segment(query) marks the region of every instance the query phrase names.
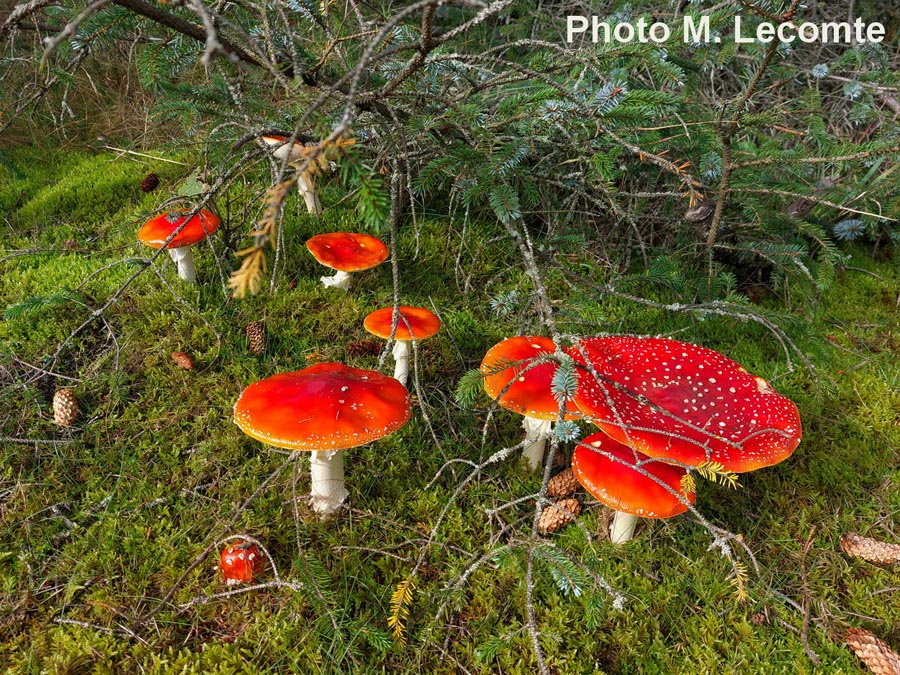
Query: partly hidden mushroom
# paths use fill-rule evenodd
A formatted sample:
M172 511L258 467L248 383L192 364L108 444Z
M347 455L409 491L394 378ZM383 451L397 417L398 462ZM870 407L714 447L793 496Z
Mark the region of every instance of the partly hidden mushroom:
M387 246L380 240L370 235L365 234L337 232L317 235L310 238L307 242L307 248L319 263L337 271L334 275L320 277L323 285L347 291L350 285L351 273L366 270L385 262L389 254Z
M749 373L737 363L714 350L669 339L628 336L582 338L566 350L578 365L579 383L573 402L586 418L616 440L651 457L671 460L688 466L719 465L723 471L741 473L776 464L790 456L800 442L802 430L798 409L791 400L777 393L765 379Z
M437 316L425 308L400 305L398 309L398 318L396 330L392 330L394 325L394 307L389 307L376 310L367 315L364 321L364 327L370 333L383 339L389 339L393 331L394 344L392 354L395 360L394 378L405 385L408 379L410 352L410 342L423 340L434 335L439 331L441 324Z
M213 212L201 208L195 215L191 216L192 211L188 210L166 212L148 220L138 231L138 238L143 244L155 248L166 247L172 259L176 264L179 278L189 283L196 283L196 272L190 247L202 241L217 230L220 224L220 219Z
M223 579L227 585L232 585L252 582L255 574L262 566L263 559L256 544L245 541L241 541L235 544L227 546L221 551L219 565Z
M551 422L559 419L560 402L552 393L551 384L558 365L553 362L540 360L555 352L556 346L552 339L538 336L516 336L501 341L488 350L480 366L486 393L501 406L524 416L523 425L525 429L526 443L523 453L533 471L541 465L546 445L546 439L551 430ZM571 420L580 417L580 413L570 401L566 401L564 420Z
M685 469L649 457L620 443L602 432L585 437L575 448L572 458L572 468L577 479L590 494L616 512L610 528L610 540L614 543L622 543L631 540L638 518L668 518L685 512L695 499L694 493L685 493L682 480L686 474Z
M260 137L263 142L270 148L274 157L289 164L296 164L310 157L314 149L318 148L318 144L307 145L297 142L291 143L289 137L285 135L268 134ZM323 211L319 198L313 171L298 172L297 181L298 189L306 204L309 214L316 216L320 215Z
M395 379L374 371L349 367L340 363L324 362L299 370L275 375L249 385L240 396L234 407L234 422L248 435L264 443L289 450L310 452L311 491L310 506L323 519L333 516L349 494L345 486L342 450L363 445L392 433L406 424L411 415L411 400L405 387Z

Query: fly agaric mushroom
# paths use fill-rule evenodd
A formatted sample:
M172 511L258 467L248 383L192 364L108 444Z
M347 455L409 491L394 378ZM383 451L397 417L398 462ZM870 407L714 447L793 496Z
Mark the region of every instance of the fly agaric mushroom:
M340 363L324 362L299 370L275 375L249 385L242 393L234 407L234 422L248 435L255 439L278 447L296 451L311 451L311 507L323 519L333 515L348 495L345 485L342 450L363 445L394 432L406 424L411 414L411 401L406 388L396 380L375 371L352 368Z
M503 340L487 351L479 369L484 376L484 387L487 394L501 406L524 416L523 424L528 443L523 450L524 455L533 471L541 465L546 444L546 437L551 431L551 422L558 419L560 403L551 391L551 383L558 365L550 362L532 364L536 359L554 353L556 349L555 343L549 338L537 336L518 336ZM580 417L578 410L567 401L564 419L571 420Z
M580 367L578 389L574 402L583 415L613 438L651 457L669 459L691 467L710 462L719 463L728 472L746 472L778 463L792 454L801 440L801 424L798 411L793 402L778 393L762 378L752 375L734 361L713 350L669 339L626 336L585 338L566 350ZM598 379L590 372L585 363L590 363Z
M408 377L410 348L409 344L411 340L423 340L436 334L440 328L440 320L429 309L400 305L398 310L400 314L394 335L394 343L392 354L395 360L394 378L398 380L405 385ZM374 335L383 339L390 339L393 325L393 307L376 310L367 315L363 322L366 330Z
M272 134L260 136L261 140L271 148L273 156L280 160L285 161L289 164L296 164L308 158L317 144L307 146L299 142L289 143L289 136ZM298 190L303 197L309 213L314 216L318 216L323 212L315 184L315 179L312 171L304 171L297 175Z
M176 264L179 277L189 283L196 283L196 272L190 247L200 242L217 230L220 224L220 219L210 211L203 209L189 219L190 210L166 212L150 219L138 230L138 238L143 244L155 248L159 248L165 245L171 257ZM180 228L174 238L166 244L166 240Z
M219 566L223 577L227 585L232 585L252 582L255 572L259 570L263 561L258 548L255 543L243 541L236 544L227 546L221 553Z
M316 235L307 240L307 247L319 263L336 270L334 275L319 278L326 287L335 287L345 291L349 289L350 281L350 273L366 270L385 262L389 254L387 246L380 240L370 235L364 234L339 232Z
M694 493L685 494L681 482L686 473L686 469L655 460L622 444L603 433L596 433L587 437L576 446L572 458L572 468L577 479L586 490L601 502L615 510L615 516L610 528L610 538L613 543L621 543L631 540L638 517L649 518L667 518L685 512L695 499ZM636 470L637 465L649 476Z

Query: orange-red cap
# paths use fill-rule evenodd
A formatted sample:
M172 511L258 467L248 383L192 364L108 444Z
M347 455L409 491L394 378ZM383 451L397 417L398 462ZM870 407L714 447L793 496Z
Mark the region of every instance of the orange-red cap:
M484 390L503 407L526 416L546 420L558 420L559 403L550 388L558 364L549 362L531 366L531 362L539 357L554 353L556 349L555 343L549 338L538 336L516 336L497 343L486 353L479 370L484 376ZM564 419L570 420L580 417L577 408L568 400ZM511 382L509 388L501 395L504 389Z
M439 331L441 324L439 318L428 309L424 308L400 305L399 309L400 317L394 335L394 339L408 341L414 339L421 340L431 337ZM376 310L367 315L364 321L365 329L376 336L385 339L390 337L393 320L393 306Z
M338 232L316 235L307 241L307 247L319 263L340 271L349 272L362 271L378 265L388 258L389 251L385 244L375 237L366 234Z
M199 212L188 220L191 210L173 211L158 215L146 222L138 231L138 238L141 243L154 248L160 248L172 233L187 220L188 222L167 246L167 248L178 248L198 243L217 230L220 224L220 219L214 213L202 208Z
M802 430L798 410L792 401L776 392L763 378L752 375L737 363L714 350L669 339L628 336L585 338L566 350L578 364L590 363L600 377L599 383L586 368L579 369L579 388L573 400L583 414L612 437L652 457L668 459L695 466L707 461L718 462L728 471L744 472L775 464L791 455L800 442Z
M686 473L683 468L657 461L650 461L648 456L633 450L603 433L597 433L583 439L574 450L572 457L572 468L577 479L591 495L613 509L644 518L667 518L684 512L689 508L678 496L693 504L695 499L694 493L685 494L680 481ZM658 479L663 485L636 470L637 462L644 462L639 467Z
M336 450L360 446L392 433L406 424L411 414L411 401L406 388L395 379L375 371L352 368L340 363L325 362L295 371L275 375L249 385L243 392L234 406L234 422L249 436L265 443L290 450Z

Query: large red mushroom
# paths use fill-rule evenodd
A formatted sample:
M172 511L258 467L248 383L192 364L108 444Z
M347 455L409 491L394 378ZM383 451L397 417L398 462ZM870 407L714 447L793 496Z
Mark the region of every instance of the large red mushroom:
M487 394L501 406L524 416L523 424L527 443L522 453L532 469L537 469L541 464L546 446L546 439L551 430L551 422L558 419L560 404L552 392L551 386L557 363L537 361L556 351L556 346L552 339L539 336L516 336L502 341L492 347L485 355L479 370L484 376L484 387ZM567 401L563 419L572 420L581 416L572 402Z
M334 275L320 277L324 286L337 288L345 291L349 289L351 273L366 270L379 265L387 259L389 251L386 245L380 240L370 235L355 233L336 232L313 236L307 242L307 248L319 263L337 271Z
M693 493L685 494L681 479L687 474L685 469L653 459L622 444L602 432L584 438L573 451L572 468L577 479L588 492L616 512L610 528L610 538L613 543L621 543L631 540L638 518L668 518L686 511L695 498Z
M246 434L259 441L290 450L312 452L310 461L311 481L311 507L322 519L334 515L348 495L345 485L342 450L363 445L392 433L406 424L411 414L411 400L405 387L395 379L374 371L352 368L340 363L325 362L295 371L275 375L249 385L242 393L234 407L234 421Z
M800 442L802 430L798 410L792 401L776 392L765 379L751 374L734 361L711 349L669 339L628 336L588 337L575 343L567 350L579 366L579 387L573 401L584 416L616 440L651 457L669 459L692 467L713 461L729 472L746 472L778 463L792 454Z

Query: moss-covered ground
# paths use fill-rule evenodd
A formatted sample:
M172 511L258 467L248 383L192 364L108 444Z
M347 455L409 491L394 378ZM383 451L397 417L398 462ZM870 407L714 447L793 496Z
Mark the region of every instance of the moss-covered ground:
M489 225L437 218L403 222L399 231L402 303L435 308L444 323L441 334L419 345L417 398L411 423L384 441L348 452L349 505L334 522L317 522L300 499L308 484L306 465L246 437L231 421L232 406L246 384L323 359L375 369L380 354L349 345L370 339L361 326L367 312L393 302L390 266L359 274L348 294L321 287L319 269L302 244L312 233L358 228L353 212L338 206L312 221L292 196L288 206L275 289L241 301L228 299L223 287L232 258L218 237L197 252L200 286L182 285L166 256L147 269L135 232L183 180L182 166L135 157L18 149L0 172L0 307L7 309L0 332L0 664L12 673L536 673L538 668L528 628L528 550L536 550L532 606L540 643L553 673L859 673L864 667L840 640L847 626L862 626L900 647L900 586L896 572L847 557L836 544L847 530L900 542L900 358L900 275L892 262L876 261L861 246L829 291L808 307L793 297L798 319L787 331L815 368L789 367L779 342L755 322L642 307L621 299L579 297L553 272L545 277L563 332L667 334L717 349L765 378L799 405L805 439L793 457L777 466L742 476L737 490L700 480L697 508L713 525L741 535L760 565L757 573L747 558L749 600L738 602L730 562L691 516L644 524L634 542L614 547L601 534L608 515L584 493L582 523L541 539L532 535L534 500L514 501L540 490L541 478L510 457L470 477L471 467L518 439L520 428L514 414L496 411L483 434L488 400L464 407L453 396L459 380L503 336L539 330L535 312L493 313L489 300L513 289L530 292L512 243ZM285 585L201 601L225 590L216 570L218 542L243 533L265 545ZM225 238L242 245L265 185L219 200ZM75 391L82 415L70 430L54 425L50 402L56 387ZM401 642L388 629L392 594L417 568ZM250 320L264 321L269 336L265 354L252 355L244 331ZM565 563L562 551L625 596L621 607L584 571ZM139 191L141 178L154 170L163 184L150 195ZM177 349L194 358L194 370L181 370L169 356ZM67 338L140 271L96 320ZM340 196L332 186L323 201L334 205ZM276 578L269 563L259 581Z

